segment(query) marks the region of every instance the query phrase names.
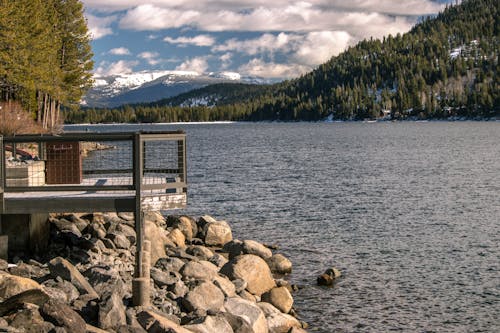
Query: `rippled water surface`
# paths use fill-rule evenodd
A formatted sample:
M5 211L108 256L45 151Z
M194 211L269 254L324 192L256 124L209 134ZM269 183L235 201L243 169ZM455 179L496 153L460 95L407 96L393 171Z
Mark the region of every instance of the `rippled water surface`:
M283 124L249 123L188 125L96 126L91 130L185 129L188 136L189 215L210 214L231 223L235 237L280 244L280 251L294 262L294 270L290 280L305 287L293 296L301 319L310 324L310 332L500 332L500 123L476 122L407 122L401 123L289 123ZM331 265L343 271L342 279L332 288L316 287L315 278Z

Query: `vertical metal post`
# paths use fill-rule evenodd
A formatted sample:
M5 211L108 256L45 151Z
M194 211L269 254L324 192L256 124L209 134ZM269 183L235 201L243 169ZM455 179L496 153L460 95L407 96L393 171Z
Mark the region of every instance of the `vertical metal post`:
M141 267L143 251L144 231L144 224L141 203L141 193L143 178L143 142L139 133L136 133L134 137L133 158L134 185L135 191L135 210L134 215L135 219L136 239L136 277L142 277L143 273Z
M140 133L136 133L134 137L133 148L133 179L135 190L135 210L134 214L135 220L136 239L135 274L132 284L133 302L135 306L146 306L149 304L150 292L150 280L145 273L143 268L147 268L143 264L145 255L144 248L145 234L144 217L141 204L141 194L143 179L144 157L144 144Z
M186 141L185 136L182 140L178 140L178 170L182 172L181 174L180 181L184 183L188 182L187 181L187 177L186 154ZM183 192L186 192L186 188L183 188Z
M0 135L0 214L3 213L4 209L4 186L6 183L6 173L5 168L6 170L5 161L5 155L3 143L3 136ZM1 215L0 218L1 220Z

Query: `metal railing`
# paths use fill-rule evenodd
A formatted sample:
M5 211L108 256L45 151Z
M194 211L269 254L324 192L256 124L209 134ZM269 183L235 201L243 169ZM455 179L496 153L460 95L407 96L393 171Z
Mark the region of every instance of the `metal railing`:
M136 201L140 204L142 196L154 195L185 194L187 190L186 175L186 139L184 131L170 132L106 133L67 133L59 135L23 135L0 138L0 212L3 211L5 197L10 193L37 192L50 192L55 194L63 192L82 191L89 193L104 193L108 194L135 193Z

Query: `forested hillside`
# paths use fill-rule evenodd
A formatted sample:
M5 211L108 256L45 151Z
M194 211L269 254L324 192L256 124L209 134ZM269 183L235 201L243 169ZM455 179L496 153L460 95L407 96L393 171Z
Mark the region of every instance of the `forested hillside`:
M262 88L257 88L225 85L208 87L159 102L146 105L133 105L111 110L90 110L68 113L67 120L71 122L134 121L142 122L159 121L255 120L319 120L331 116L336 119L409 119L446 118L450 117L487 118L500 116L500 102L498 69L499 39L499 0L465 0L459 5L451 6L435 17L425 19L405 35L389 36L381 40L364 40L311 72L297 79Z
M0 101L6 107L15 104L16 109L21 105L25 112L30 113L42 128L51 129L60 123L60 107L77 106L83 94L91 84L92 56L89 36L81 2L77 0L0 0ZM3 117L9 117L8 110L3 110L2 121L6 121Z

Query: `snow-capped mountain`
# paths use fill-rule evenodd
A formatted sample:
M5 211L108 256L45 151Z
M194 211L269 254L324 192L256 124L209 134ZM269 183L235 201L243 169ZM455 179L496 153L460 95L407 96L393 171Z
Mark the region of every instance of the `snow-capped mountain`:
M85 106L92 107L113 107L125 104L152 102L158 100L174 96L191 90L200 88L211 84L232 82L237 83L268 83L264 80L259 78L243 77L238 73L230 72L215 72L203 74L191 71L147 71L141 72L106 76L94 75L94 84L81 103Z

